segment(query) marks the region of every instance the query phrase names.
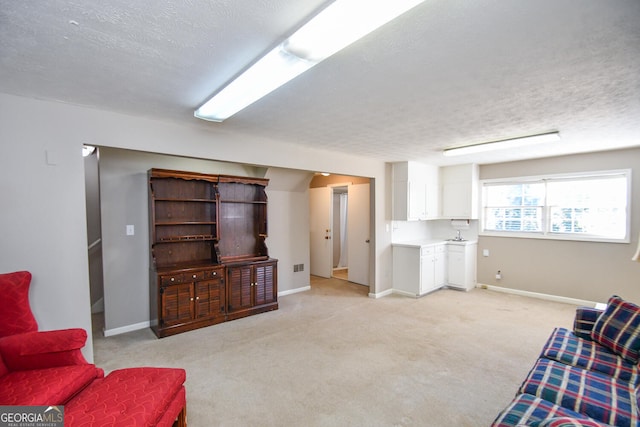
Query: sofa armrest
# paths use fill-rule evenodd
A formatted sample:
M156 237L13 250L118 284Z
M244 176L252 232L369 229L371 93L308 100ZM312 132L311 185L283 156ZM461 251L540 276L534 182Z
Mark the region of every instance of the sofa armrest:
M86 343L87 335L85 330L77 328L61 330L23 333L0 338L0 353L5 364L10 371L40 369L63 366L84 364L88 363L80 351Z
M591 340L591 333L593 329L595 323L598 318L603 311L595 308L587 307L577 307L574 323L574 334L579 337L585 339Z

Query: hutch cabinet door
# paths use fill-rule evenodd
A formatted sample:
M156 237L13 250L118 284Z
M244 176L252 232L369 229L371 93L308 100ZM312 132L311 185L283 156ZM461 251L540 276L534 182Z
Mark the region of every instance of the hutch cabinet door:
M269 263L267 264L258 264L254 266L255 271L254 292L254 305L261 305L271 303L277 301L276 276L277 278L276 269L276 263Z
M193 302L194 298L193 287L191 283L184 284L172 285L161 288L161 310L162 314L161 319L161 326L163 327L181 324L193 320Z
M252 265L242 265L242 266L227 267L228 276L229 292L228 298L229 302L228 311L231 312L252 308L252 297L251 292L253 287L252 276Z
M195 315L195 319L212 318L226 315L225 314L225 300L224 279L221 278L212 280L201 281L195 282L195 298L196 302L195 307L196 311Z

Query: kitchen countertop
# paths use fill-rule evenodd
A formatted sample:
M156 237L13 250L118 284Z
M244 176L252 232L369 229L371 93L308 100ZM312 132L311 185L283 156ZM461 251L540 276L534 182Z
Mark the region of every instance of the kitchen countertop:
M391 246L404 247L413 247L417 248L435 245L441 244L460 245L476 244L478 240L464 240L460 241L441 239L420 239L416 240L397 242L393 242Z

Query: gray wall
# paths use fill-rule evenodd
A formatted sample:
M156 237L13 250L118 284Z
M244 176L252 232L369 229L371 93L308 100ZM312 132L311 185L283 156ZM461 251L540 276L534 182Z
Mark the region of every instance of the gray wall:
M586 300L605 302L611 294L617 294L625 298L640 302L640 264L630 261L638 244L638 234L640 230L640 149L622 150L480 166L480 179L486 179L616 169L632 169L631 222L631 244L507 238L480 236L478 250L478 283ZM483 249L489 249L490 257L481 256ZM497 281L494 276L499 269L503 278Z
M313 174L309 172L258 167L235 163L196 159L112 148L100 148L100 169L105 295L105 328L107 335L147 326L149 319L149 248L147 171L151 168L173 169L206 173L270 178L270 183L267 189L268 203L268 233L267 244L270 256L279 260L278 291L282 293L309 286L309 217L308 184ZM125 231L126 225L134 225L135 232L134 236L127 236ZM301 272L293 272L293 264L304 264L306 268Z
M323 150L289 145L278 141L247 137L239 133L228 132L224 125L207 123L193 119L192 124L180 124L71 105L0 94L0 192L3 208L0 212L0 271L5 272L27 269L34 274L30 295L31 306L42 330L75 327L91 330L84 172L84 164L80 149L83 144L213 160L308 171L324 171L378 178L385 184L387 170L384 162L356 156L339 155ZM384 217L388 188L382 185L371 187L378 197L372 198L373 226L377 233L373 236L371 292L380 293L391 288L390 233L386 231L390 223ZM288 201L291 211L308 209L308 201L302 190L298 188L280 196ZM291 246L303 254L309 252L308 235L283 232L284 238L294 242ZM90 333L84 352L89 360L93 360L92 338ZM290 273L293 287L304 282L297 273ZM285 247L287 242L268 242L276 258L276 246ZM119 218L122 224L141 219L136 216ZM119 228L111 239L122 239L123 230ZM131 304L131 310L141 311L138 304ZM123 193L122 200L130 200L131 195ZM270 239L278 233L270 227ZM299 187L309 187L306 178ZM301 258L298 253L290 261ZM284 192L276 186L273 191Z
M147 172L150 168L158 168L191 171L205 173L224 174L257 177L264 177L265 169L229 163L195 159L111 148L100 148L100 176L104 274L105 318L105 330L108 334L122 328L145 326L149 319L149 246ZM126 235L126 225L134 225L135 234L131 237Z

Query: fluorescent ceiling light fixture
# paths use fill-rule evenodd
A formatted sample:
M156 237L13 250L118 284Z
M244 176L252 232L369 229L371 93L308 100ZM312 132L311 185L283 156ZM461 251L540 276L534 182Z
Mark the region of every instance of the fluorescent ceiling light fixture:
M195 116L205 120L221 122L327 58L419 4L425 0L336 0L314 17L287 39L264 56L195 111Z
M443 151L443 155L448 156L455 156L507 149L511 149L540 144L559 141L560 140L560 136L559 132L548 133L497 141L446 149Z

